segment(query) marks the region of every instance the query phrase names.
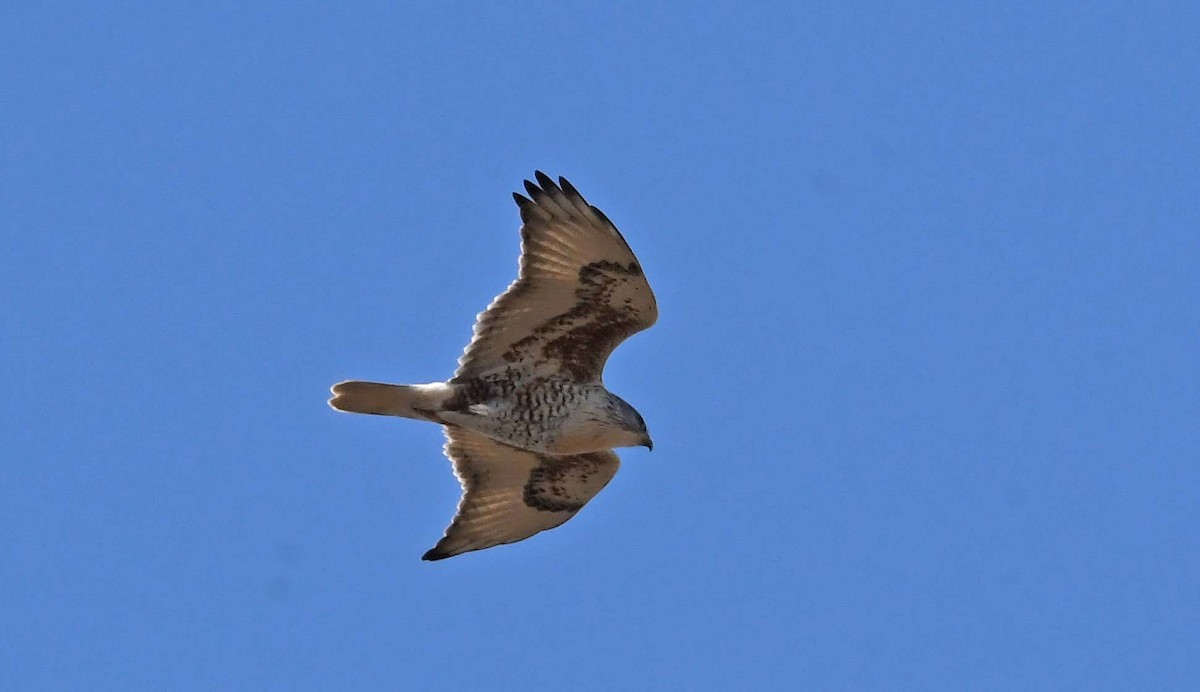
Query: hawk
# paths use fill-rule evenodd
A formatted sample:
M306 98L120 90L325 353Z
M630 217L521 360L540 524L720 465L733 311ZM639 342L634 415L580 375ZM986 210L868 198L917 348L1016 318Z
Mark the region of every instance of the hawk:
M435 560L523 539L566 522L611 480L620 464L613 447L654 446L642 417L631 405L606 389L601 378L607 358L624 339L655 324L657 304L638 260L614 224L561 176L557 183L538 170L535 182L525 181L526 196L514 193L522 221L518 278L479 315L454 376L449 381L411 386L347 380L333 386L329 404L338 411L406 417L444 425L447 442L444 449L464 490L457 513L442 539L423 559Z

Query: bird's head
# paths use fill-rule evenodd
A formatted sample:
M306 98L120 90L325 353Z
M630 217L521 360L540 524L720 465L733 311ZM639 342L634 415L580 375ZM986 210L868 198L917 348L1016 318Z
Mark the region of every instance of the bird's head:
M653 443L645 422L640 413L624 400L610 393L607 412L610 416L610 423L616 430L614 447L620 447L643 446L652 451Z

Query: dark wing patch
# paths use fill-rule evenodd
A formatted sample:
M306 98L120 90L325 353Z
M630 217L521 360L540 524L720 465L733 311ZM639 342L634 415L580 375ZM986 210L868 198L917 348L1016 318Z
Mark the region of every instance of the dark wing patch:
M578 285L575 291L576 301L572 308L535 328L532 334L514 343L504 355L509 362L533 362L537 368L552 364L578 382L598 381L608 357L623 340L646 327L641 324L642 315L628 295L618 298L618 294L635 281L644 281L640 266L635 261L624 266L616 262L600 261L587 264L579 270Z
M508 367L544 374L564 374L579 382L599 381L608 356L626 338L653 325L657 318L656 301L638 261L620 233L601 211L590 205L567 180L559 178L559 186L539 171L536 184L525 181L530 198L515 194L523 223L521 230L522 244L518 279L477 318L472 341L465 350L453 381L457 382Z
M611 480L616 469L609 469L610 461L605 454L587 454L570 457L541 457L541 463L532 470L523 491L525 505L544 512L576 512L580 509Z
M461 428L446 426L446 455L450 458L463 490L456 515L440 541L422 557L426 560L439 560L466 552L519 541L562 524L571 518L613 478L619 466L619 458L611 451L561 457L545 456L514 448Z

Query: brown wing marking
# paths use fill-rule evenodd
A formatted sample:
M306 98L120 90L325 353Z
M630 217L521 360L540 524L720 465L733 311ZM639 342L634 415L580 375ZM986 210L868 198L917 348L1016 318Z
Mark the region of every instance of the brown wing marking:
M422 557L426 560L439 560L466 552L519 541L562 524L571 518L613 478L619 466L619 457L610 451L563 457L549 457L514 448L461 428L446 426L447 443L445 449L463 489L456 515L440 541Z

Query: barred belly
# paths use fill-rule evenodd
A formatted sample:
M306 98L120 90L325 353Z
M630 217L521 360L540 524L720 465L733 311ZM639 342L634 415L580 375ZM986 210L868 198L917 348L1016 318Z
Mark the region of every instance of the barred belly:
M529 378L524 381L486 376L464 383L461 392L440 416L446 422L473 430L500 442L522 449L553 454L577 453L580 442L571 431L581 409L585 410L595 385L581 385L559 378Z

